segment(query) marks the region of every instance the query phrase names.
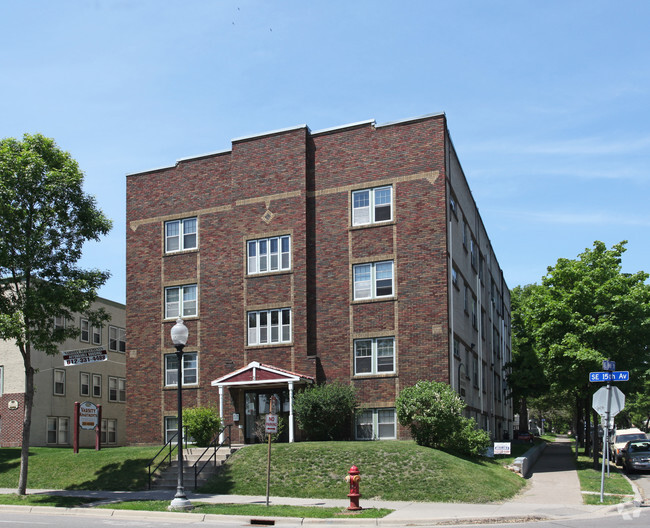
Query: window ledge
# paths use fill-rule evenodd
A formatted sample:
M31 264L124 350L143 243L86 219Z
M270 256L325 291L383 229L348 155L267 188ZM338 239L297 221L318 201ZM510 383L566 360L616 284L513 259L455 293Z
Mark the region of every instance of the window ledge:
M194 383L196 384L183 384L182 387L183 390L188 389L198 389L200 388L198 383ZM178 387L177 385L167 385L163 387L164 392L165 391L177 391ZM116 402L111 402L114 403Z
M292 267L292 269L287 270L269 271L271 272L255 273L251 274L247 273L245 276L246 279L249 279L261 277L275 276L292 274L294 272Z
M370 228L380 227L393 225L397 223L395 219L391 220L360 225L353 225L349 226L348 230L351 231Z
M181 250L169 252L165 252L163 253L163 257L168 257L180 255L184 255L192 253L198 253L200 249L196 248L192 248L194 249Z
M399 376L395 371L391 373L381 373L373 374L369 373L357 374L353 375L352 380L376 379L385 379L396 378Z
M350 303L354 305L367 303L388 302L394 302L398 300L396 296L392 296L390 297L386 297L366 299L362 299L352 300Z
M291 342L281 343L271 343L251 345L245 345L245 349L247 350L254 349L273 348L284 347L290 347L294 346L294 344L292 340Z

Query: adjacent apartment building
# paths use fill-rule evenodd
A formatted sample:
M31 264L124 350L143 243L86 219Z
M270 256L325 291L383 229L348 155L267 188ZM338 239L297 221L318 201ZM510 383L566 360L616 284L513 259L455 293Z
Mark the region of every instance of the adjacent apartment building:
M288 426L287 440L301 439L293 418L293 395L308 384L338 382L355 386L361 405L350 433L356 439L408 438L408 433L396 421L395 400L401 389L424 379L449 383L467 402L467 413L499 440L512 431L512 407L506 396L504 365L510 360L510 306L508 289L449 135L444 113L380 125L369 121L313 132L305 125L233 140L231 150L182 159L171 166L127 176L127 323L129 342L126 356L130 395L127 405L128 442L136 444L159 443L176 431L176 393L179 370L169 331L180 315L191 332L181 370L185 407L211 405L220 408L225 423L234 423L235 441L255 442L255 424L268 410L273 395Z
M93 308L102 307L112 317L104 327L93 327L87 319L77 315L73 320L60 318L54 321L58 325L76 325L81 332L77 339L69 339L60 345L58 355L48 355L35 351L32 355L32 364L36 371L34 378L35 391L30 434L30 446L72 447L75 402L91 402L101 407L102 414L101 431L101 443L105 446L125 445L126 441L125 424L126 387L125 354L125 305L98 297ZM21 445L24 413L25 371L22 357L16 344L8 341L0 341L0 447L17 447ZM107 352L108 360L65 366L64 357L65 352L100 348ZM95 447L95 431L80 429L79 436L80 447Z

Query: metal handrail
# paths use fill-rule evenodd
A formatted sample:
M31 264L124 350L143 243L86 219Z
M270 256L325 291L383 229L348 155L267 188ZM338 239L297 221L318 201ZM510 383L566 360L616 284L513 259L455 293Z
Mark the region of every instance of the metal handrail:
M151 489L152 476L169 458L169 465L173 461L172 457L174 452L178 445L177 439L178 432L175 432L170 438L161 448L151 460L148 466L148 489ZM169 451L156 466L152 471L152 466L155 462L157 458L167 447ZM183 438L185 444L185 448L187 448L187 428L183 427L185 434Z
M214 458L214 465L216 468L216 459L217 451L222 447L227 446L230 452L231 446L231 428L232 424L227 425L217 433L210 443L193 464L194 474L194 489L198 488L198 476ZM200 467L199 466L204 455L211 449L213 450L212 454L206 459ZM220 442L219 438L224 434L224 440ZM226 428L228 433L225 434Z

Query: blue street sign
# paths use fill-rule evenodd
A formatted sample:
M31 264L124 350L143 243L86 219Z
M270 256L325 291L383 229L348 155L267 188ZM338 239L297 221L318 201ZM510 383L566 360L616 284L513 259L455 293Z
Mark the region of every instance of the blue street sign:
M615 362L610 360L604 360L602 363L602 370L607 371L611 372L616 370Z
M629 381L629 371L617 371L613 372L591 372L589 376L589 381L592 382L620 381Z

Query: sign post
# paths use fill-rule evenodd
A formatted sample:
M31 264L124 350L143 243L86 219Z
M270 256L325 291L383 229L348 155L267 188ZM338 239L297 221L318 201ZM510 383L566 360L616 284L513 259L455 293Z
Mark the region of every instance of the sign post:
M272 434L277 434L278 424L278 415L274 413L276 409L277 404L275 396L271 396L269 404L269 414L266 415L265 425L265 429L268 439L267 473L266 494L266 506L269 507L270 481L270 472L271 450L271 440Z
M607 381L607 387L601 387L594 395L592 399L592 408L600 414L605 426L603 432L603 454L601 472L601 483L600 502L604 502L604 486L605 460L608 460L607 469L609 476L609 434L610 420L624 408L625 396L617 387L611 385L611 381L629 381L629 372L625 371L615 372L615 362L606 359L603 363L603 369L607 372L591 372L589 378L590 382Z

